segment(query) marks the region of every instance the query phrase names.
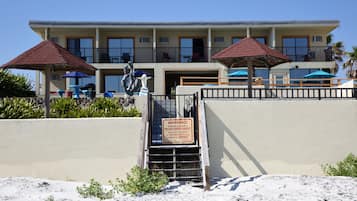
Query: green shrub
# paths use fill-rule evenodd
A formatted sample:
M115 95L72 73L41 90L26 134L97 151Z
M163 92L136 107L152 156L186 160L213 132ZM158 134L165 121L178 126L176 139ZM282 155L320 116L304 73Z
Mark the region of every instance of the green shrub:
M50 105L50 117L57 118L76 118L80 117L80 108L77 104L75 100L70 98L58 98L60 99L55 99Z
M136 166L131 169L131 170L130 174L127 174L127 179L126 181L118 179L117 178L115 182L109 181L113 188L116 192L125 192L134 195L138 193L155 193L160 191L164 186L168 184L168 177L163 173L152 173L147 169L143 169L137 166Z
M101 184L93 179L91 179L90 182L89 186L85 185L84 185L81 187L77 187L77 191L83 198L94 197L101 199L99 200L109 199L113 198L113 194L114 195L112 190L104 190Z
M333 176L342 176L357 177L357 156L350 153L344 160L336 163L336 165L332 165L328 164L322 166L323 170L326 175Z
M14 75L10 73L6 70L0 70L0 97L31 97L35 96L35 94L28 79L24 76Z
M135 108L131 108L127 109L122 107L122 106L117 99L99 98L97 99L87 107L82 107L77 103L75 99L67 98L59 98L51 101L50 106L50 118L72 118L95 117L140 117L141 113ZM44 110L40 107L29 101L23 98L5 98L0 100L0 119L13 119L36 118L42 118L44 115Z
M127 109L123 108L121 104L119 103L118 99L104 98L97 98L89 107L84 109L83 113L83 117L137 117L141 116L141 113L135 108L131 108Z
M38 106L37 106L33 103L25 99L21 98L4 98L0 100L0 119L21 119L38 118L42 118L44 115L44 111Z
M92 104L89 106L96 109L97 110L106 110L110 111L111 110L115 110L122 109L122 107L119 103L117 99L111 98L96 98Z

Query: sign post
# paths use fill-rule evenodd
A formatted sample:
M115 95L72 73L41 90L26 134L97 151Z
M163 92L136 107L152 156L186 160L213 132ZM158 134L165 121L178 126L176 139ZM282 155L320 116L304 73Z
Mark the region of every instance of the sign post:
M162 121L162 135L163 139L162 143L165 144L193 144L195 139L194 138L194 119L192 118L163 118Z

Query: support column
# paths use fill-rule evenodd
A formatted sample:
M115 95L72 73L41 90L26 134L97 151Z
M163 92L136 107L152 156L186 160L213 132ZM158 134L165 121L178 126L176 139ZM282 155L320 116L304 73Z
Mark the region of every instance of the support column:
M251 60L248 60L248 66L247 64L248 68L248 97L251 98L252 98L252 87L253 71L253 65Z
M156 40L157 42L156 37L156 28L153 28L153 37L152 41L153 51L153 56L152 54L153 58L153 62L156 63L157 59L156 44Z
M246 37L249 38L251 37L251 31L250 27L247 27L246 30Z
M208 62L211 62L212 54L211 56L212 52L211 50L212 48L211 32L211 28L208 28Z
M96 94L98 95L100 93L101 85L101 70L97 69L95 74L96 78Z
M99 39L100 37L99 32L99 28L96 28L96 32L95 43L95 48L99 48Z
M45 117L48 118L49 118L50 104L50 87L51 71L49 67L47 69L46 67L45 74L45 101L44 99L45 107Z
M41 76L40 78L41 73L40 71L36 71L35 84L35 91L37 96L41 95L40 90L40 82Z
M41 83L43 83L43 76L41 76L41 71L37 71L36 73L35 84L35 89L36 95L42 95L41 91L43 91L43 84L41 87ZM47 26L44 31L44 35L43 40L49 40L50 36L49 37L50 33L50 30Z
M66 90L70 90L70 78L66 78ZM66 71L66 75L68 73L70 73L70 71Z
M50 35L49 37L50 34L49 31L49 28L45 28L44 35L44 40L49 40L50 39Z
M271 28L270 39L270 46L273 48L277 47L276 46L276 31L275 27L273 27Z
M95 55L94 54L95 63L99 63L99 44L100 36L99 29L97 26L96 30L95 41L95 49L94 53Z

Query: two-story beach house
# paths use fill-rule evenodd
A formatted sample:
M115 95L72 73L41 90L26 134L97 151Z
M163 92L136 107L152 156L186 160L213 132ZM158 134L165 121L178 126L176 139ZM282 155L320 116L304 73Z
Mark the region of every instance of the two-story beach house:
M97 93L103 93L109 91L118 93L123 91L120 82L123 72L123 66L129 61L134 62L135 69L144 71L152 77L148 84L149 90L157 94L170 94L180 82L180 77L226 77L231 70L219 63L212 60L212 55L245 37L252 37L258 41L278 50L290 58L291 62L278 65L271 70L263 69L256 69L255 75L274 82L287 82L291 79L301 78L312 71L319 69L333 72L335 65L331 49L327 45L326 37L339 25L339 21L263 21L229 22L91 22L29 21L30 28L44 39L48 39L54 41L97 68L96 75L81 80L80 84L84 85L90 83L95 84ZM51 90L66 89L72 83L70 79L62 78L63 72L53 72ZM38 72L36 90L41 92L41 76Z

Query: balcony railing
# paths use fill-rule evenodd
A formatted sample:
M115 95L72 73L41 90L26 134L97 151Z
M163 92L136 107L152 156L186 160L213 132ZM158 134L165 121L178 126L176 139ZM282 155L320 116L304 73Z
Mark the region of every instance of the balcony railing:
M357 99L357 88L288 88L252 88L252 95L250 98L247 88L201 88L201 99L249 99L253 98L256 99L319 99L317 100L326 99Z
M290 58L291 61L333 61L333 51L331 47L325 46L320 46L316 47L276 47L275 49L279 51Z
M156 62L160 63L165 62L192 63L190 62L208 62L209 53L210 51L212 56L226 47L212 47L209 52L209 48L175 47L156 47L156 59L153 47L138 47L134 48L91 48L69 49L68 50L79 57L80 57L89 63L127 63L129 60L137 63L152 63ZM326 46L322 47L276 47L276 49L289 57L293 61L333 61L333 50L329 47Z
M183 63L200 62L207 62L208 60L208 48L202 48L182 47L157 47L156 50L156 61L159 62L179 62Z

